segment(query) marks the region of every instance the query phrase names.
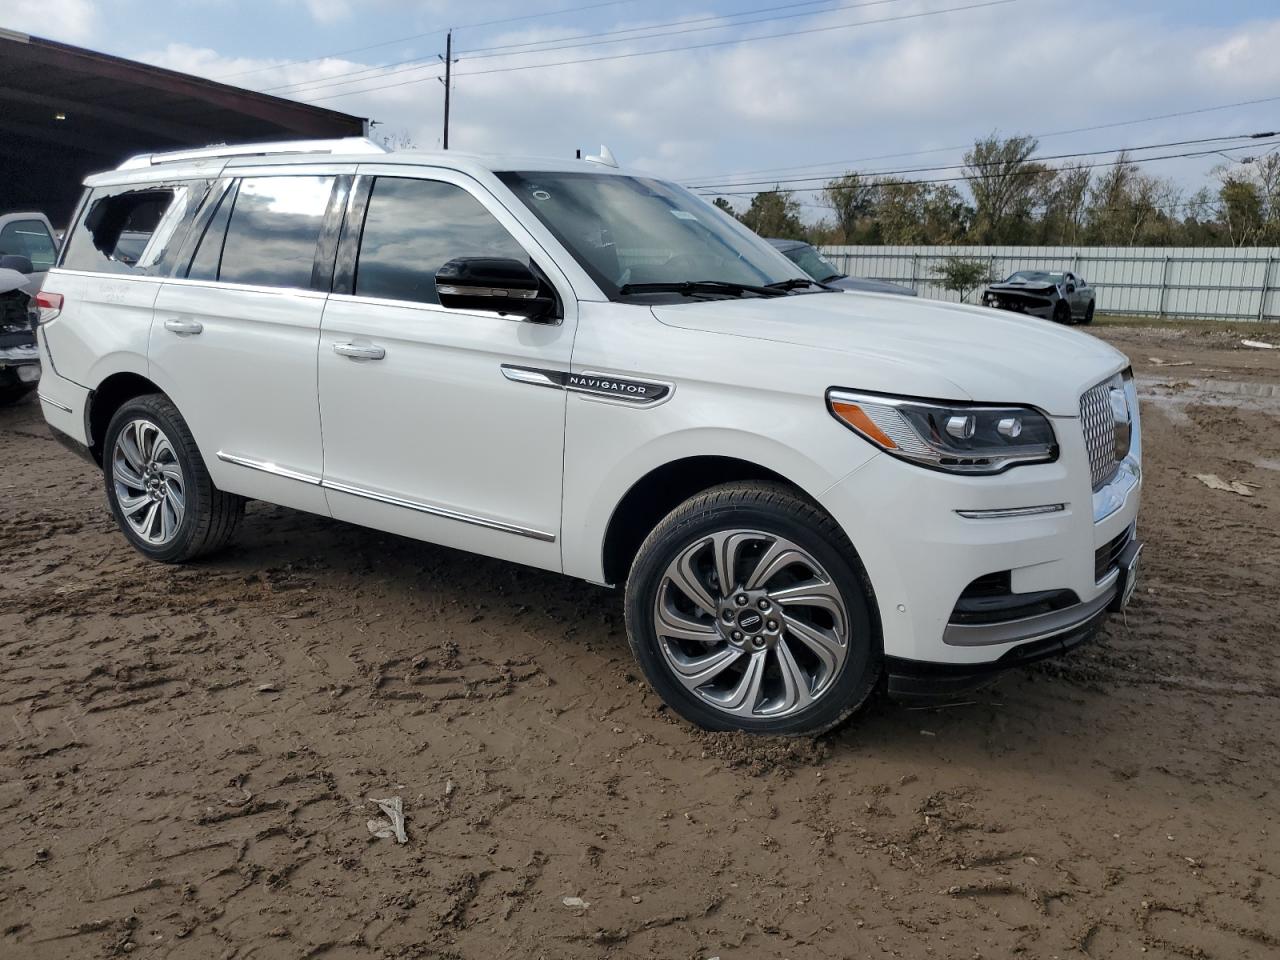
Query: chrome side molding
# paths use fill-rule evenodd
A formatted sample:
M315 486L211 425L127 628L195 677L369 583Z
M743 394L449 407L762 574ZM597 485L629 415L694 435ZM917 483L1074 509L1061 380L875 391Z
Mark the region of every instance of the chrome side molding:
M41 403L46 403L55 408L64 412L71 413L73 412L72 408L60 402L54 400L41 393L37 393L37 398Z
M281 477L298 481L312 485L321 485L321 477L284 467L272 462L242 456L219 450L216 454L217 458L224 462Z
M392 496L338 481L324 480L321 485L324 489L347 494L440 517L521 536L545 542L555 542L555 534L450 509L418 501Z
M221 461L288 479L319 486L324 489L347 494L440 517L546 542L556 542L555 534L427 503L389 495L354 485L327 479L281 466L272 462L218 451L216 455Z

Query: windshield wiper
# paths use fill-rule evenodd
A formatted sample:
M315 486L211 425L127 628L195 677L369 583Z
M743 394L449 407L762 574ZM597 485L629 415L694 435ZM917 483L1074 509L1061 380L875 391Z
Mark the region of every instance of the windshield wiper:
M787 290L771 286L758 286L718 280L698 280L693 281L630 283L622 285L618 292L623 295L650 293L675 293L687 296L722 293L740 296L746 293L752 293L764 297L786 296Z
M821 283L828 284L836 280L845 279L848 275L836 273L822 279Z
M805 287L817 287L826 290L835 290L824 282L815 280L808 278L792 278L768 284L768 287L789 292L792 290Z

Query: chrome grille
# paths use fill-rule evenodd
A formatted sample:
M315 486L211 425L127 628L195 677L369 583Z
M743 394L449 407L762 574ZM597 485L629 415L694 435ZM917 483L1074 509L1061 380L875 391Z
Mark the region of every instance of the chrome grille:
M1119 465L1116 459L1116 416L1111 405L1111 389L1123 387L1121 378L1117 375L1083 393L1080 402L1080 418L1090 465L1093 490L1107 484L1115 475Z

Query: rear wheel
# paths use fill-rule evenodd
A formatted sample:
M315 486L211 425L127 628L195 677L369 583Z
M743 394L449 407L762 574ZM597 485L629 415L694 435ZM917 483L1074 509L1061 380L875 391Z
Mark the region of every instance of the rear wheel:
M1088 306L1082 323L1086 325L1090 324L1093 322L1095 311L1095 302L1090 302Z
M1070 325L1072 321L1072 314L1069 306L1065 301L1061 301L1055 306L1052 317L1053 321L1065 325Z
M244 511L244 499L215 488L189 429L173 403L158 393L129 399L112 417L104 439L103 465L107 497L114 516L126 538L140 552L154 560L173 563L184 562L219 549L229 541Z
M666 703L691 722L710 730L740 730L775 735L819 733L840 723L867 699L879 676L882 658L870 611L870 591L843 530L825 513L782 484L740 483L717 487L685 502L658 525L642 546L626 585L626 617L631 646L649 681Z

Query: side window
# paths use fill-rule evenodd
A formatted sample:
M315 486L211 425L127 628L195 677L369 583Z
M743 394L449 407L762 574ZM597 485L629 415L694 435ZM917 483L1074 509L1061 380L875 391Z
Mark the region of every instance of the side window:
M184 217L188 192L187 186L166 186L127 190L113 188L96 190L86 206L84 215L68 238L63 266L69 269L114 273L146 273L168 246L173 232Z
M0 231L0 255L18 255L27 257L31 262L36 272L46 271L51 267L56 259L57 250L56 245L43 222L36 220L21 220L8 223Z
M218 201L218 205L207 225L189 267L187 277L191 279L217 280L227 226L234 200L235 188L226 191Z
M331 176L290 176L282 175L241 180L232 206L223 244L217 279L224 282L280 287L309 288L321 229L335 178Z
M439 303L435 288L435 272L443 263L458 257L492 257L516 259L528 264L529 256L499 222L474 197L461 187L443 182L400 178L379 177L374 182L366 213L356 267L354 293L361 296L434 304Z

